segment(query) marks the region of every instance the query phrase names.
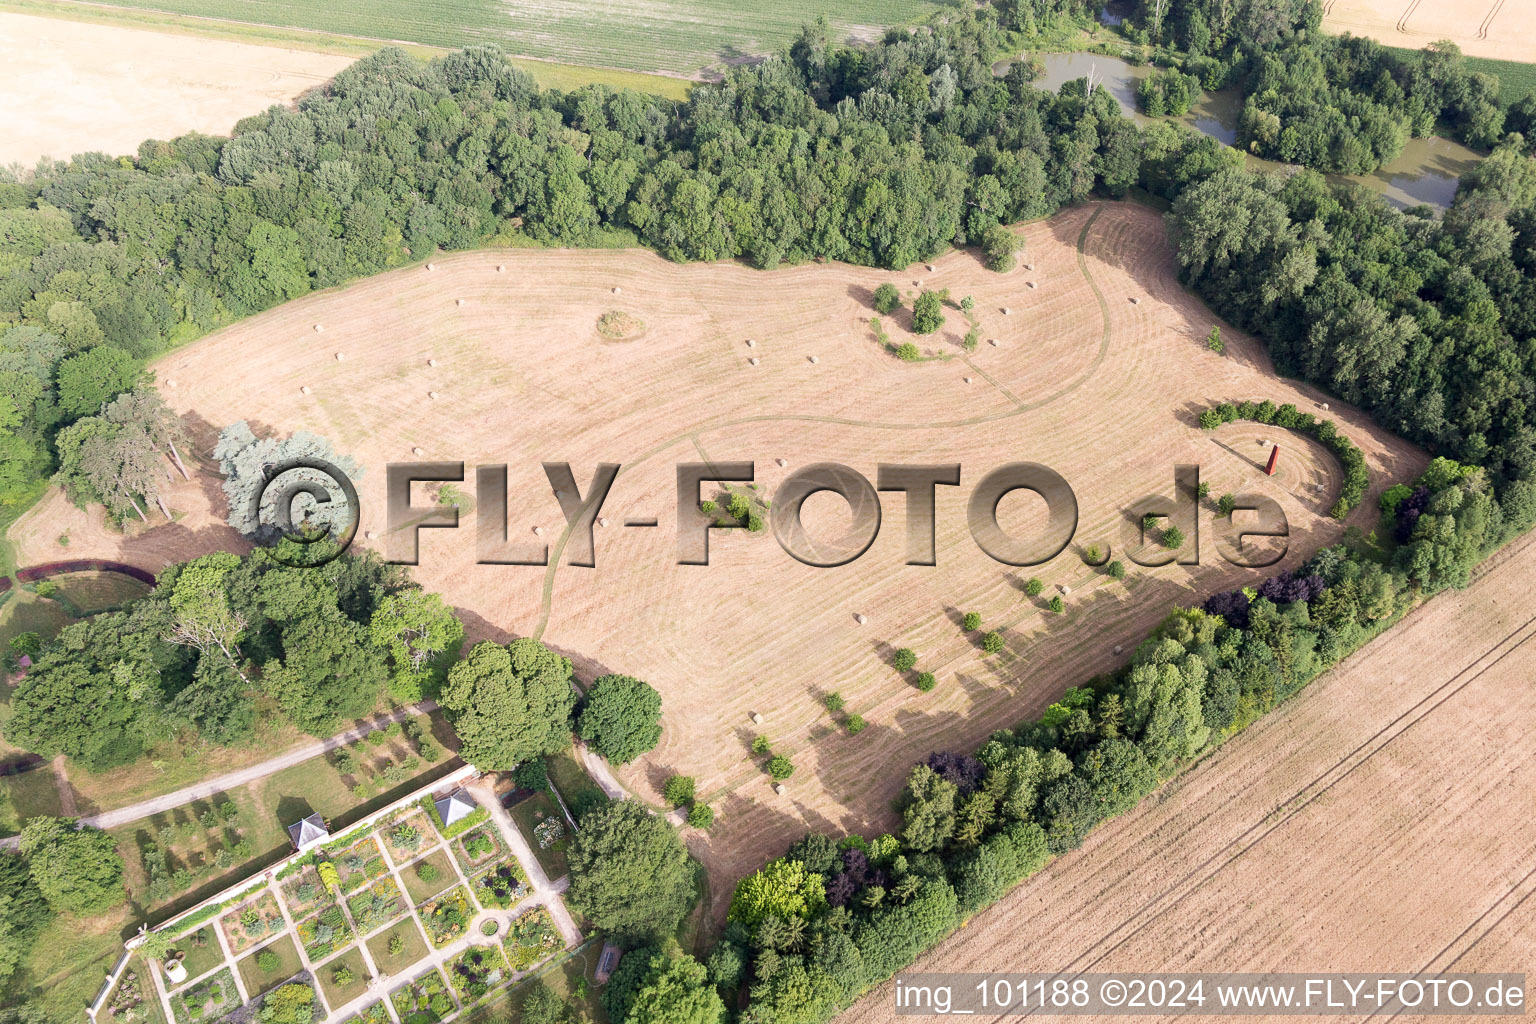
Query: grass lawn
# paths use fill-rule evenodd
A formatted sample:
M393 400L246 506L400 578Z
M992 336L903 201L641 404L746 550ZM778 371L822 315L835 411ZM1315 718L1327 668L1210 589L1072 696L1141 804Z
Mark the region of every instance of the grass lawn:
M569 824L547 793L539 792L510 807L509 812L536 855L551 881L567 874L568 867L566 851L570 842ZM564 831L562 838L547 847L541 847L535 833L536 827L542 822L552 817L559 821Z
M407 917L384 931L370 938L367 943L372 958L381 975L409 974L411 967L428 954L426 942L413 918ZM391 943L398 937L402 941L400 954L390 954Z
M16 835L25 821L38 816L61 816L63 810L50 766L45 762L39 767L10 776L0 777L0 835Z
M369 977L360 949L355 948L327 962L315 969L327 1003L332 1009L341 1006L356 998L366 990ZM343 984L337 982L337 972L343 969L350 972L351 979Z
M430 46L455 48L471 44L497 43L509 52L543 59L616 66L634 71L664 71L690 75L705 66L747 54L770 51L793 40L803 24L826 12L833 22L833 37L841 39L860 26L884 26L921 19L939 7L924 0L849 0L830 6L805 0L745 7L730 0L689 0L665 8L638 0L622 0L597 8L571 0L534 5L504 4L494 0L439 0L427 7L408 0L314 4L303 0L268 0L256 7L236 0L119 0L121 6L248 22L258 18L267 24L351 36L404 40Z
M224 956L215 931L215 925L209 924L188 935L178 939L173 951L185 954L183 963L189 978L197 978L224 962Z
M253 998L269 990L298 972L302 966L295 941L291 935L285 935L241 959L237 965L248 992ZM278 957L278 965L270 971L263 971L257 964L256 959L264 950L276 953Z
M99 917L85 918L63 915L55 918L41 933L11 979L6 994L9 1001L37 1009L45 1020L75 1020L83 1017L83 1011L92 1001L121 953L124 930L130 925L128 909L125 905Z
M427 857L401 869L400 873L412 905L417 905L457 883L458 877L452 862L444 849L439 848ZM432 877L423 877L423 870Z
M551 781L578 820L585 811L601 806L608 802L608 797L569 752L546 758L546 767Z

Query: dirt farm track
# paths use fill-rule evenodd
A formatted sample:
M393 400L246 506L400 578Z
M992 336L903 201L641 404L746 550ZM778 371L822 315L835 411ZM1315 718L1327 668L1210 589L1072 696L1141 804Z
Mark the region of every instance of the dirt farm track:
M158 362L156 377L206 453L220 427L245 417L261 432L312 429L361 462L362 528L383 545L384 465L390 461L465 460L470 493L477 464L508 464L510 539L551 545L551 567L475 564L475 515L465 514L459 530L423 530L417 578L458 607L473 639L533 634L574 658L582 682L612 670L647 678L664 697L663 742L621 777L653 801L670 772L690 774L720 815L714 832L689 839L716 879L740 876L809 827L874 833L890 829L905 767L935 748L969 749L993 730L1037 714L1066 688L1120 662L1113 647L1136 642L1169 608L1276 572L1236 568L1217 557L1215 512L1199 512L1199 565L1132 566L1124 584L1083 563L1086 545L1141 552L1136 502L1174 492L1174 465L1196 462L1212 490L1269 494L1286 510L1292 536L1285 567L1340 536L1345 526L1326 517L1338 484L1333 458L1306 438L1242 424L1202 433L1194 419L1212 401L1267 397L1316 411L1321 395L1275 377L1259 345L1228 326L1224 356L1205 351L1212 315L1180 288L1159 214L1132 204L1091 204L1021 228L1027 243L1019 269L997 276L962 251L896 273L825 264L762 272L731 264L674 266L647 252L503 251L455 255L296 301L226 329ZM820 570L794 562L769 536L712 531L709 566L677 565L676 462L752 460L764 495L799 466L840 461L875 479L877 463L961 462L961 487L938 489L937 566L906 566L903 497L887 493L878 540L854 563ZM1045 566L1015 570L985 557L968 534L964 508L972 486L991 469L1011 461L1045 462L1074 488L1081 514L1075 543ZM239 542L225 526L217 476L207 469L176 498L180 521L124 538L52 495L11 530L23 564L62 558L56 538L67 528L70 557L107 557L148 567ZM622 463L596 531L596 569L561 564L563 519L539 463L569 460L583 494L598 461ZM1379 489L1417 474L1425 455L1336 403L1330 414L1366 454L1372 489L1349 522L1371 529ZM975 297L982 344L967 357L959 309L935 336L908 334L914 283ZM935 359L904 364L881 349L868 326L873 288L895 281L909 304L885 322L893 342L913 340ZM760 732L797 767L779 796L749 746ZM846 523L845 505L823 493L804 506L812 534L833 537ZM1014 492L998 508L1004 528L1021 535L1037 527L1038 499ZM958 626L968 610L1005 635L1008 651L989 659ZM911 646L939 686L923 694L889 665L891 650ZM821 706L825 693L839 691L870 728L850 737ZM640 318L645 329L625 342L601 338L595 324L610 309ZM1021 592L1032 573L1066 596L1061 616ZM1280 473L1263 476L1264 440L1282 442ZM624 528L628 517L655 517L657 528ZM1194 517L1179 524L1196 551Z
M1470 590L1440 596L1130 813L1093 833L1081 849L1058 859L918 962L913 971L1364 972L1529 972L1536 959L1536 781L1536 622L1528 584L1536 565L1536 537L1526 536L1485 565ZM846 1024L895 1022L891 983L872 991L839 1019Z

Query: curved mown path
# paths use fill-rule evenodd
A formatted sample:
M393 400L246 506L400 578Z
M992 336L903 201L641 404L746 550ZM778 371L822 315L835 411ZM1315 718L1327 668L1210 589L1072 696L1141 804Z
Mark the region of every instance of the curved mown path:
M1111 333L1109 306L1088 269L1084 249L1090 230L1102 211L1102 205L1095 204L1093 212L1080 230L1076 244L1079 270L1092 290L1099 307L1103 325L1099 347L1093 358L1082 372L1060 388L1034 401L1021 401L967 356L962 360L1013 404L1013 408L993 413L945 421L893 422L804 414L768 414L739 417L717 417L694 426L657 445L624 465L631 467L643 464L680 443L693 442L697 447L700 434L751 424L804 422L898 431L950 429L1006 420L1053 403L1081 388L1101 367L1109 352ZM570 535L570 526L568 522L551 548L542 594L540 614L537 625L531 634L534 639L542 639L551 614L556 573L562 562L564 549Z

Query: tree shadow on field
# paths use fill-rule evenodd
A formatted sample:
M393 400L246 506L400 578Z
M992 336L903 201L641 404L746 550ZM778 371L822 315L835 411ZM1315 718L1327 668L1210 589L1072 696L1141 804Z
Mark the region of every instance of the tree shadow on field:
M590 689L592 684L599 677L613 673L613 669L601 662L579 651L545 643L546 648L569 659L573 667L573 678L584 695Z
M155 572L172 562L183 562L211 553L228 551L242 553L250 550L251 545L233 529L223 525L211 525L194 530L174 520L125 538L121 545L122 561L138 566L155 566Z
M871 317L879 315L874 307L874 289L851 283L846 290L847 295L867 311Z
M473 610L462 607L454 607L453 611L464 626L464 654L478 642L487 641L503 645L509 643L516 635L492 623Z

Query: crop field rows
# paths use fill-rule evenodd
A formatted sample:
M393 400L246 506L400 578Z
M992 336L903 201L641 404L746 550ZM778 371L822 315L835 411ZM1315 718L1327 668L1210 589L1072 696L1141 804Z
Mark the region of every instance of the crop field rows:
M504 0L434 0L430 3L391 0L369 3L347 0L322 5L296 0L125 0L123 6L450 47L495 42L513 54L568 62L692 76L702 68L777 49L791 41L801 26L826 10L838 36L877 37L886 26L918 20L939 6L926 0L850 0L831 9L802 0L789 3L738 3L731 0L539 0L527 3Z

